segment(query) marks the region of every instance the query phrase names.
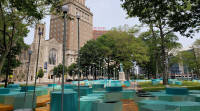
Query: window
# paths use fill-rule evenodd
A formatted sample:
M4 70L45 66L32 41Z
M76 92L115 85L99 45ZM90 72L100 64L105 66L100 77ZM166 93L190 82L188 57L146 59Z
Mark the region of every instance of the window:
M54 48L50 50L49 57L49 64L55 65L56 61L56 48L55 50Z

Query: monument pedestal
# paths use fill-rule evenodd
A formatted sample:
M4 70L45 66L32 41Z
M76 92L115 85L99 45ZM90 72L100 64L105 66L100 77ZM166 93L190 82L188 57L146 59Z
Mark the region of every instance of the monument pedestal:
M119 81L126 81L125 77L125 73L123 72L119 72Z

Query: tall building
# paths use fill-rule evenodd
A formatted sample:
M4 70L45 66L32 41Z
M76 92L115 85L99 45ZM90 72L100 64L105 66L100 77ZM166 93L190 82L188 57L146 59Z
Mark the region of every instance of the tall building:
M66 49L72 51L77 51L78 49L78 22L76 18L76 15L79 14L81 15L80 22L80 47L82 47L86 42L87 41L93 39L93 15L90 11L90 9L85 6L85 0L65 0L64 5L68 5L69 9L68 16L69 16L74 19L73 20L69 20L69 18L66 22L67 25L66 30ZM54 15L51 15L50 24L50 39L54 38L60 43L64 42L63 41L63 36L64 30L63 21L62 17Z

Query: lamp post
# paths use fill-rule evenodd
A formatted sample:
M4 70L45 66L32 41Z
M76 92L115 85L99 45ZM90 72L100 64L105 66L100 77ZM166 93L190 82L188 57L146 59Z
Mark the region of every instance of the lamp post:
M64 27L63 42L63 66L62 81L62 91L61 106L61 111L63 111L63 104L64 98L63 100L64 94L64 81L65 67L65 45L66 41L65 43L66 39L66 16L69 9L67 5L63 5L65 6L62 6L62 11L64 15Z
M72 71L72 72L73 82L74 80L74 71Z
M28 82L29 70L30 65L31 55L33 51L31 50L29 50L28 53L29 55L28 68L26 79L26 86L24 100L23 109L24 109L26 101L26 95Z
M101 73L100 75L101 71L100 62L99 60L99 76L101 76ZM100 59L101 59L101 58L100 57Z
M98 69L96 67L95 72L96 72L95 75L95 80L97 80L98 73Z
M115 84L115 67L114 69L114 73L113 71L114 79L114 86Z
M85 66L85 76L87 77L87 66ZM89 78L87 78L87 79L88 79Z
M91 66L89 66L89 74L88 72L90 78L91 74Z
M78 111L80 111L80 58L79 47L80 43L79 45L80 40L79 39L80 35L79 30L79 21L81 16L78 14L77 13L76 17L78 21Z
M94 68L95 70L94 66L94 62L93 65L93 84L94 82Z
M191 80L193 80L193 68L191 71Z
M38 34L39 34L39 38L38 49L37 57L36 68L35 78L34 87L33 97L32 104L32 108L34 111L34 104L35 98L34 100L35 94L36 83L37 77L38 67L39 55L40 43L40 39L43 32L41 31L39 31Z

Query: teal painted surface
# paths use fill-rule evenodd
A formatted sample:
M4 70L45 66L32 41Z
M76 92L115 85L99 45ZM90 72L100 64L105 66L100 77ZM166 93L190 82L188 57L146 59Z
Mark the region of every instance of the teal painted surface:
M124 85L129 86L127 87L131 86L131 85L130 81L124 81Z
M111 92L118 92L123 90L124 89L120 86L107 86L106 89L106 91Z
M80 96L85 96L85 95L93 93L92 92L92 88L84 87L80 87ZM74 91L78 92L78 87L73 89L75 90Z
M92 90L104 89L102 88L104 88L104 84L92 84Z
M114 102L116 103L106 103L107 102L112 102L112 101L112 100L108 101L110 100L106 101L98 101L94 102L93 106L94 104L93 108L95 108L91 111L122 111L123 106L122 108L122 102L120 101L113 100L113 101Z
M10 89L8 88L1 88L0 90L0 94L9 94L10 93Z
M101 100L97 98L98 99L88 98L81 98L80 101L80 111L93 111L94 107L93 109L93 103Z
M122 85L121 81L117 80L113 80L115 81L111 81L111 86L121 86Z
M180 107L180 111L200 111L200 103L198 102L184 101L180 102L170 102L166 105L170 105Z
M34 86L27 86L27 90L34 90ZM21 92L25 92L26 88L26 86L22 86L21 88Z
M139 111L180 111L180 108L175 106L166 105L162 104L163 105L159 104L161 105L152 104L150 105L145 105L141 107Z
M176 81L175 84L178 85L182 85L182 82L180 81Z
M134 98L135 104L138 105L138 102L144 100L157 100L158 98L158 97L150 95L139 95L141 96L136 95Z
M8 88L19 88L20 86L20 84L11 84L6 87Z
M14 110L17 109L22 109L23 108L24 100L24 95L19 95L21 96L16 96L14 100L14 105L13 103ZM27 95L26 97L25 108L31 109L32 107L32 105L33 95ZM36 107L36 103L37 99L35 95L34 100L35 98L34 103L34 109Z
M69 84L64 84L64 89L72 89L76 87L75 85ZM62 88L62 85L60 85L60 88Z
M166 88L166 94L170 94L179 95L188 95L188 88L172 87L168 87L170 88Z
M74 92L65 92L64 95L64 102L63 100L64 104L63 107L64 111L78 111L78 93ZM51 102L50 107L51 111L61 111L61 96L62 96L61 92L52 92L51 95Z
M147 105L154 105L154 104L158 105L167 104L169 102L158 100L142 100L144 101L139 101L138 104L138 110L141 111L142 111L141 108L142 106Z
M134 99L134 95L136 94L136 91L130 90L123 90L122 93L123 99Z
M58 85L56 84L48 84L48 87L56 87Z

